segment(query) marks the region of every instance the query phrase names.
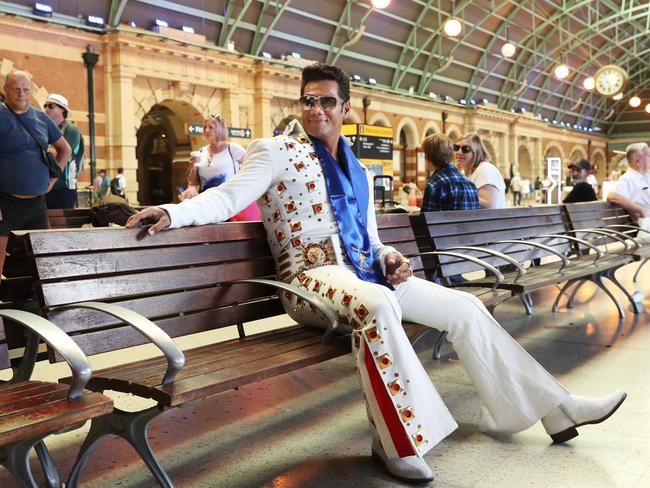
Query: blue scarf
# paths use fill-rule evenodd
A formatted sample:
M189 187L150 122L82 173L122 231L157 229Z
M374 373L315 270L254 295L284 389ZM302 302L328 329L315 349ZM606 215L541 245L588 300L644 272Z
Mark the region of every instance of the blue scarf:
M319 158L325 179L330 200L338 225L343 246L348 257L353 265L356 274L360 279L390 287L386 280L379 263L371 246L367 228L369 193L367 178L360 163L342 136L339 140L337 154L340 164L334 159L321 141L315 138L311 138L312 144Z

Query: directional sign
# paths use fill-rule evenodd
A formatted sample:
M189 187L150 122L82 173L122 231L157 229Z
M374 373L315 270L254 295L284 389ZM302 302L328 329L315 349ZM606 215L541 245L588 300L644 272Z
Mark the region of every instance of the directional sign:
M190 135L202 135L203 133L203 126L199 124L186 124L186 132Z
M247 128L242 128L228 127L229 137L233 137L249 139L251 138L252 133L251 129Z

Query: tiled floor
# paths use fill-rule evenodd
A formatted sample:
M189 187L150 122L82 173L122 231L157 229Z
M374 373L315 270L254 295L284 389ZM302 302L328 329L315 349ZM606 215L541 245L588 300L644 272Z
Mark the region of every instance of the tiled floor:
M497 307L496 317L520 343L574 393L597 396L618 388L626 390L630 396L618 413L602 425L582 427L579 437L563 446L553 446L540 425L510 437L494 439L477 431L480 401L468 377L447 344L442 362L431 360L425 342L418 345L421 359L461 427L425 456L436 477L431 487L497 487L650 488L650 322L647 311L636 317L627 305L627 318L620 323L615 309L604 294L588 284L579 294L580 303L572 310L563 309L555 315L549 311L556 290L550 287L534 295L534 316L526 317L517 299ZM388 476L370 457L370 436L351 356L226 393L189 408L169 411L152 423L149 439L177 487L370 488L404 486ZM104 440L90 459L82 479L82 487L145 487L156 486L142 462L125 442L112 438ZM82 429L50 438L48 442L57 465L66 476L86 430ZM641 282L633 285L630 279L635 268L629 266L620 271L623 283L650 296L650 266L641 274ZM39 377L49 378L61 371L48 367L38 369ZM5 471L0 469L0 487L13 486ZM111 361L110 356L93 360L96 367ZM136 404L133 399L119 399L122 405ZM650 299L645 299L645 307L650 310Z

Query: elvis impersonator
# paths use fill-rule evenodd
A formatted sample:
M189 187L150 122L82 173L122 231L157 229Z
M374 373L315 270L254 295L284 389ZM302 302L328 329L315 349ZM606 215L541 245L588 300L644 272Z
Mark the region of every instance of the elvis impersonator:
M445 331L487 408L479 425L483 431L497 433L518 433L540 420L555 444L577 437L577 426L602 422L615 412L627 395L621 391L596 399L572 395L505 332L475 296L413 277L408 259L379 241L371 188L367 174L340 133L342 122L350 108L350 83L348 75L336 67L318 64L303 69L301 88L302 126L294 120L282 136L252 141L240 172L227 182L184 202L146 209L130 218L127 228L150 224L149 234L169 228L220 222L233 216L257 199L276 264L278 278L322 297L339 315L341 324L352 332L353 347L373 433L372 451L392 476L409 482L431 481L434 475L422 456L458 427L410 345L401 325L403 319ZM301 324L322 327L322 319L300 301L283 297L288 314Z

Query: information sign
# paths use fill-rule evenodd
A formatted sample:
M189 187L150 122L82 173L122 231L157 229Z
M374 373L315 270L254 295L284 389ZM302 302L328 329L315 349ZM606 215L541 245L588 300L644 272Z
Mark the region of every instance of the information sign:
M228 127L229 137L233 137L249 139L251 138L252 133L251 129L247 128L244 128Z

